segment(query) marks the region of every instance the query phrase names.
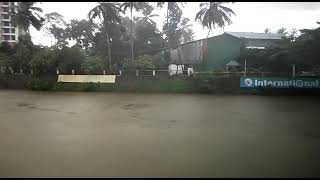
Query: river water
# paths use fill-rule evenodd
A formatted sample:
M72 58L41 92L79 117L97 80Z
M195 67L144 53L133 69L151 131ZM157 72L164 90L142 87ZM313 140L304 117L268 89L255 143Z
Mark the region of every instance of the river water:
M14 90L0 90L0 177L320 177L320 117L320 98L313 97L285 96L209 95L111 93L77 92L38 92Z

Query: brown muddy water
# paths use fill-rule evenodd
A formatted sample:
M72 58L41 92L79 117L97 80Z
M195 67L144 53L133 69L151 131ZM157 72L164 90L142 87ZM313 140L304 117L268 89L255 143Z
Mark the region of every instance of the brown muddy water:
M291 96L283 97L236 95L204 95L158 94L109 93L63 92L40 92L9 90L0 90L0 177L315 177L320 176L320 98Z

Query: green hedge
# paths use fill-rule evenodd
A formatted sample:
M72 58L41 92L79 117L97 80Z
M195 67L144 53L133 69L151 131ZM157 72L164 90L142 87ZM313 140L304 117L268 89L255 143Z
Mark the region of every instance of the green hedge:
M114 84L100 83L56 83L54 87L50 90L57 91L104 91L131 92L141 92L148 93L146 92L156 93L154 92L161 93L190 93L195 91L192 81L180 80L157 80L151 81L139 80L141 81L136 81L128 83L118 83Z
M56 83L52 89L50 90L57 91L113 91L115 87L115 85L114 84L96 83Z
M119 91L141 92L146 93L150 92L153 93L190 93L195 92L195 89L192 81L190 80L171 79L168 79L164 80L144 80L134 81L130 83L126 84L124 84L118 83L116 86L116 90Z

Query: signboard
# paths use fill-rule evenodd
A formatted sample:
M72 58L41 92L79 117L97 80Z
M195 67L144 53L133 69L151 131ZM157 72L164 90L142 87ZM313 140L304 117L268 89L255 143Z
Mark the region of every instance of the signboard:
M314 88L320 88L320 79L310 78L289 78L269 77L240 77L240 87L243 88L256 88L261 87L280 88L297 88L304 89L309 88L307 89Z
M115 83L115 81L116 75L59 75L58 78L58 82L86 82L103 83Z

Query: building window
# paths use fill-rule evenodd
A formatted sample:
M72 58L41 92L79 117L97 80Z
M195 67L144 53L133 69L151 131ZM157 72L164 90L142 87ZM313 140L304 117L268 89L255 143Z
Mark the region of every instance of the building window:
M11 37L11 40L15 40L15 36L13 34Z
M8 28L2 28L4 34L5 33L10 33L10 29Z
M3 35L3 39L6 40L10 40L10 36L8 35Z
M9 2L3 2L3 5L9 5Z
M2 11L5 12L9 12L9 8L7 7L2 7Z
M9 15L7 14L2 14L2 19L9 19Z
M11 31L11 33L15 33L15 28L12 28Z
M3 21L3 26L10 26L10 23L7 21Z

